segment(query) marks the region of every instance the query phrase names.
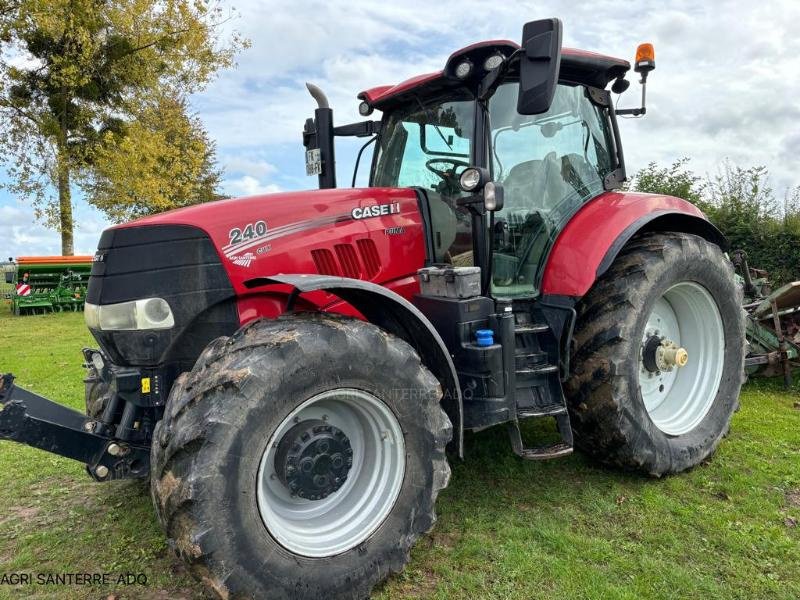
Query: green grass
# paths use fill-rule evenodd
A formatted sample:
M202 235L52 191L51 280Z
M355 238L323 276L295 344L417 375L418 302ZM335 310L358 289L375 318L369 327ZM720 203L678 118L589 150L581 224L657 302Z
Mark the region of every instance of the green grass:
M785 393L776 382L760 382L747 386L730 434L713 459L690 472L661 480L645 479L599 468L580 455L545 463L523 462L511 454L505 431L495 429L467 437L466 461L453 463L452 481L437 502L439 521L433 533L417 542L408 568L375 592L378 598L684 598L799 598L800 590L800 414L797 392ZM92 483L79 464L9 442L0 444L0 573L143 573L149 578L147 587L0 586L0 598L98 598L114 593L121 598L200 598L201 591L169 552L153 514L147 489L139 482ZM78 409L83 407L83 391L80 347L92 343L79 313L14 318L0 304L0 371L14 371L21 385ZM526 432L542 434L543 426Z

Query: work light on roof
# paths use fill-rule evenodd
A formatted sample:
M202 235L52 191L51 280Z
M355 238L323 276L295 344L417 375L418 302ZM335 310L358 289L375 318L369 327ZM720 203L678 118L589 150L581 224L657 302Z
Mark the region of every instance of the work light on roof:
M495 54L490 56L485 60L484 65L484 70L491 71L499 67L504 61L504 57L500 54Z
M460 79L465 79L469 76L472 71L472 63L466 60L458 64L455 70L455 75Z
M358 111L360 115L365 117L370 115L373 111L373 109L366 101L362 101L359 105Z

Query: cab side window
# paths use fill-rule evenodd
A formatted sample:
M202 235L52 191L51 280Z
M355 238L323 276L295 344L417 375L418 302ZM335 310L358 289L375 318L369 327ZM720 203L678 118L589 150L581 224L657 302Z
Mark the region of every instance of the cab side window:
M473 130L472 102L464 101L427 105L392 113L384 119L372 185L391 187L418 187L423 189L428 199L431 217L434 261L463 265L472 265L472 245L471 224L468 212L457 204L457 199L464 194L457 183L460 173L469 165Z

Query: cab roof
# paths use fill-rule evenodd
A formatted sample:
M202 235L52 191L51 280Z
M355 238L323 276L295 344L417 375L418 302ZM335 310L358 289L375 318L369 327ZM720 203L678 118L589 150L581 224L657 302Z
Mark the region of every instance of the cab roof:
M630 68L630 63L625 60L589 51L570 48L561 48L560 79L604 89L610 81L624 76ZM460 83L447 77L445 69L413 77L395 85L387 85L374 87L361 92L357 97L375 108L381 109L411 93L421 93L432 92L449 87L458 87ZM508 40L491 40L470 45L451 54L446 64L450 64L458 57L482 49L508 56L520 47L518 43Z

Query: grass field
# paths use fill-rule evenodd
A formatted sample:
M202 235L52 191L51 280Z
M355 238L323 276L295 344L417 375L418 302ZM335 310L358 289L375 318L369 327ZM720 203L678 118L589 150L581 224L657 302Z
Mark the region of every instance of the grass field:
M376 592L378 598L674 598L800 598L800 414L797 391L786 394L776 383L750 384L742 394L742 409L735 417L731 433L712 460L685 474L658 481L601 469L578 454L555 462L533 463L518 460L511 452L504 430L489 430L467 438L466 461L453 463L452 483L439 497L437 528L415 546L409 567ZM96 484L90 481L79 464L8 442L0 442L0 574L112 573L112 583L96 586L0 585L0 598L92 598L169 599L202 597L202 591L171 556L154 517L145 485L135 482ZM0 371L14 371L21 385L76 408L83 408L83 391L80 347L92 344L79 313L15 318L0 304ZM148 585L116 585L119 573L145 574Z

